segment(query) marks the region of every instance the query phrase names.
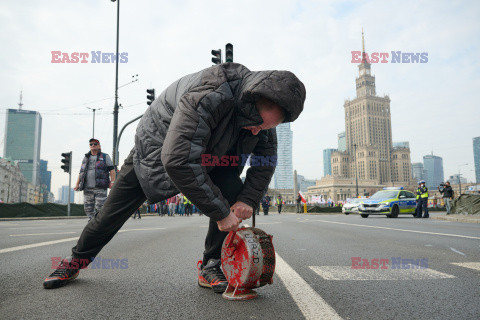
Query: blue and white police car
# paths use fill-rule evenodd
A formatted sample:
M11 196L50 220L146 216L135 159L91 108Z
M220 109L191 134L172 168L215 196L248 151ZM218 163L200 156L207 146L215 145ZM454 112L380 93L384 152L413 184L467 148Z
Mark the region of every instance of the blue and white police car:
M402 187L389 187L377 192L358 206L358 210L362 218L366 218L370 215L385 215L389 218L396 218L400 214L411 214L415 217L416 197L413 192L406 190Z

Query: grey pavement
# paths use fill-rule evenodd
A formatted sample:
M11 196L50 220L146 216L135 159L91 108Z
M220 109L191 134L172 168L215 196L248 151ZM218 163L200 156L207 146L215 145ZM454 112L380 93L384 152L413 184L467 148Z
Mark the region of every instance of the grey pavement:
M53 290L43 290L42 281L51 271L51 258L67 256L85 224L85 219L0 221L0 307L3 319L45 319L54 317L86 319L138 319L339 319L480 319L480 225L431 219L414 219L408 216L392 219L376 216L363 219L356 215L334 215L272 214L257 216L257 226L272 235L277 255L277 267L273 285L257 289L259 296L252 301L234 302L225 300L210 290L198 287L196 263L201 257L208 219L204 217L145 217L140 220L130 219L100 254L101 258L128 259L128 269L83 269L77 279L66 287ZM387 269L352 269L353 257L364 259L388 259ZM428 269L393 269L392 258L427 260Z

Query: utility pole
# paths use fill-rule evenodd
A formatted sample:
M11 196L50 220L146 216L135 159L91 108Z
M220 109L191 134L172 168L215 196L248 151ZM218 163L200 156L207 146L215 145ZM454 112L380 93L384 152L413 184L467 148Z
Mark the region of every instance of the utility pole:
M102 108L97 108L99 109L87 107L87 109L89 109L93 111L93 129L92 138L96 137L95 136L94 131L95 133L95 114L96 110L102 110Z
M357 165L356 159L357 155L357 144L354 144L355 154L354 160L355 162L355 174L356 190L356 196L358 199L359 195L358 186L358 182Z
M120 0L110 0L113 2L117 1L117 26L116 49L116 64L115 87L115 99L114 110L113 145L113 150L112 154L113 158L113 163L116 163L117 151L116 153L115 146L117 145L118 119L118 112L119 108L118 99L118 63L119 59L118 55L119 49L119 20ZM116 174L116 169L115 172Z
M72 151L64 153L61 154L64 159L60 160L64 165L60 166L64 171L69 173L69 177L68 196L67 211L67 215L70 216L70 212L71 192L71 175L72 167L71 169L72 161Z

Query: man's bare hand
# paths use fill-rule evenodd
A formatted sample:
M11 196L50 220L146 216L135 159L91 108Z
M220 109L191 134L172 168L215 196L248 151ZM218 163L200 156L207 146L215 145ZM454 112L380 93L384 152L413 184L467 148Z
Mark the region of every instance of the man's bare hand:
M241 220L245 220L251 218L251 217L253 213L253 208L246 204L240 201L238 201L230 208L232 212L233 211L237 218Z
M231 211L229 215L225 218L219 221L217 221L218 226L220 231L225 231L227 232L232 231L236 231L241 221L235 214Z

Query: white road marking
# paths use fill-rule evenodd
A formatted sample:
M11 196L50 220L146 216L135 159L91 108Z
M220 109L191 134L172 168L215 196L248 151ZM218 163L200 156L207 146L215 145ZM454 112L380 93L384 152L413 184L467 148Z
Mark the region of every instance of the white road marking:
M391 228L387 227L373 226L359 224L355 224L339 222L323 220L312 220L310 221L315 221L328 223L355 226L370 228L382 229L399 231L426 234L436 235L447 236L464 238L473 239L479 239L480 241L480 237L469 236L452 234L440 233L422 231L403 229Z
M19 234L9 235L12 236L30 236L47 235L64 234L68 234L77 233L72 231L73 232L66 232L50 233L45 233L29 234Z
M432 247L434 245L426 244L428 245L424 245L427 247Z
M72 238L68 238L50 241L31 244L2 249L0 249L0 254L3 253L11 252L16 251L27 249L44 246L71 241L77 240L80 238L78 237L74 237ZM135 231L140 231L153 230L166 229L164 228L144 228L142 229L129 229L121 230L118 232Z
M43 242L27 245L13 247L4 249L0 249L0 254L3 253L11 252L16 251L33 248L37 247L50 245L65 242L77 240L80 238L78 237L74 237L72 238L67 238L58 240Z
M353 280L359 281L376 280L390 281L393 280L423 280L432 279L455 278L455 276L427 268L423 269L352 269L351 266L310 266L309 268L315 272L325 280L334 280L338 281Z
M480 271L480 262L465 262L463 263L451 263L451 264L467 268L475 270Z
M450 247L450 248L452 251L465 256L465 254L459 251L454 248Z
M276 255L276 265L275 269L276 273L280 278L294 300L306 319L342 319L330 305L314 290L310 287L306 281L277 254Z
M336 312L316 291L311 288L307 282L276 253L276 261L275 272L280 278L304 316L307 320L314 319L342 319ZM247 228L250 225L244 224Z

